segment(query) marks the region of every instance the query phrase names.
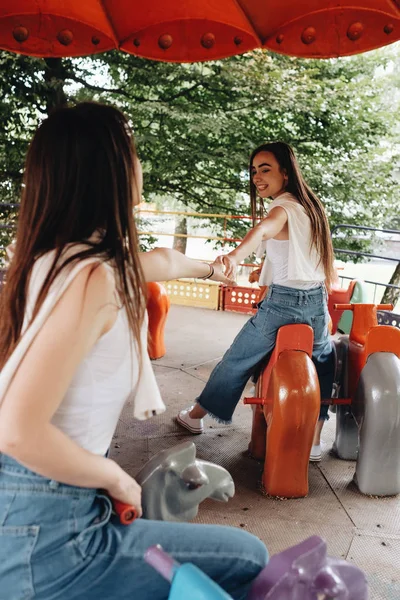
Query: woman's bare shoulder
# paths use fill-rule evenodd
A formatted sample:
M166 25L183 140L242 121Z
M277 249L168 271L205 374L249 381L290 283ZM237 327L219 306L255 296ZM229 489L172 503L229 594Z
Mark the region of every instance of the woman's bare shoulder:
M71 312L70 319L74 313L78 319L83 318L91 321L101 313L106 330L114 320L113 316L116 312L118 308L116 298L116 283L114 271L111 267L100 261L92 262L82 267L70 284L59 304L60 312L65 314L66 309Z
M279 204L289 203L293 205L301 206L301 204L296 196L288 192L286 192L275 198L275 200L270 204L272 205L276 203L277 206L281 205Z
M77 287L85 287L94 294L105 295L113 294L116 286L115 274L113 269L107 264L100 260L95 262L92 262L82 267L80 271L75 278L75 280Z

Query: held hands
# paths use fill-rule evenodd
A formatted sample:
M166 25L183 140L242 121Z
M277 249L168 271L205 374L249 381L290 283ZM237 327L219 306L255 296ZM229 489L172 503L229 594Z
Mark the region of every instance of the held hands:
M236 286L237 284L235 280L236 272L236 266L233 274L232 272L228 273L227 267L225 262L226 256L218 256L212 264L213 269L214 267L214 272L210 279L212 280L221 282L229 286Z
M236 279L237 271L237 264L238 264L236 260L232 254L229 254L222 256L217 259L221 259L225 268L225 276L229 279L235 280Z
M210 279L214 281L217 281L229 286L237 286L236 280L237 262L236 260L231 254L224 255L218 256L214 262L210 264L213 272L211 276L206 276L205 279Z

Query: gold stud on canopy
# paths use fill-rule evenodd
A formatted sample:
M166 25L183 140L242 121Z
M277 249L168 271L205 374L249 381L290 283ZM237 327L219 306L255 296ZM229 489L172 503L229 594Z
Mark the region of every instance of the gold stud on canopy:
M172 36L168 34L164 34L160 36L158 40L158 44L161 49L166 50L172 46L173 40Z
M61 45L67 46L70 45L73 41L74 36L73 35L72 31L67 29L64 29L57 34L57 38Z
M16 41L20 43L21 43L27 40L29 36L29 32L27 28L23 26L18 26L13 29L13 36L15 40Z
M313 27L307 27L307 28L303 30L301 37L302 42L307 45L309 45L313 43L316 39L316 29Z
M357 41L362 35L364 30L364 26L363 24L359 22L355 22L350 25L347 31L347 37L352 41Z
M211 33L207 33L202 36L201 40L201 44L204 48L208 49L212 48L215 44L215 35Z

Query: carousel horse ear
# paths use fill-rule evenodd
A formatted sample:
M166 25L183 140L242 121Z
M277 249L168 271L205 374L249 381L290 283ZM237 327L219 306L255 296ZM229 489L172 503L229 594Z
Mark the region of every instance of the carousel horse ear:
M263 569L254 582L249 594L246 600L309 600L316 597L333 598L340 600L367 600L368 594L366 578L363 572L356 566L343 560L328 557L326 553L326 543L316 535L305 541L278 554L273 556L267 566Z
M165 463L175 470L177 472L182 472L190 465L194 464L196 459L196 447L194 443L190 441L187 441L172 447L165 451L166 452Z
M186 441L173 447L160 451L148 461L136 475L136 479L141 486L146 485L148 481L150 481L149 486L151 486L151 482L154 478L157 471L164 470L170 470L179 473L190 464L194 463L196 454L196 448L194 443L190 441Z

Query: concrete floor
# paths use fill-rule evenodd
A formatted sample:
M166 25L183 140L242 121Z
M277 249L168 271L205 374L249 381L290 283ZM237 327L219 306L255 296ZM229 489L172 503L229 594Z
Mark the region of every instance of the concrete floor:
M367 573L370 587L370 600L400 600L400 497L380 498L362 496L352 481L355 464L331 457L329 453L334 436L335 418L333 414L322 435L326 445L321 463L310 465L309 474L310 492L307 498L292 500L277 500L263 496L260 487L262 464L250 459L246 454L251 428L251 409L240 404L235 414L233 426L223 426L208 418L205 434L198 436L186 435L184 430L175 423L174 418L179 409L190 405L202 389L212 370L248 317L241 314L180 306L171 306L166 328L166 356L152 363L167 410L164 414L145 422L133 421L129 404L123 411L112 446L112 456L133 476L151 456L159 451L188 439L195 441L198 457L221 464L229 470L235 482L236 495L227 505L206 499L202 504L196 521L202 523L217 523L244 528L260 537L272 555L316 533L327 540L329 555L345 558L355 563Z

